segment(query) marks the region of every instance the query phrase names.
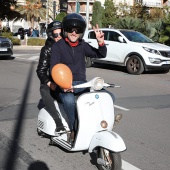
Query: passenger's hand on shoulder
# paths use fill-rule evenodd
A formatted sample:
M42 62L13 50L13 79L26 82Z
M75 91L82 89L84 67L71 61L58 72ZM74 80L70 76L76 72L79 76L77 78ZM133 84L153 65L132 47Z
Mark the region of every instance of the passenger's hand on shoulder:
M100 45L104 43L104 34L99 28L98 24L95 25L97 26L93 26L93 29L96 35L96 38L99 44Z

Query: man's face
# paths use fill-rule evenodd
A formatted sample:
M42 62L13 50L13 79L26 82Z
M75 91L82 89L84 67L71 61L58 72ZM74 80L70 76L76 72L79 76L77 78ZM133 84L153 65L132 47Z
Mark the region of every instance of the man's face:
M67 30L68 38L71 42L75 42L79 39L80 35L80 34L77 28L74 28L70 29L68 32Z
M56 42L60 40L62 38L61 35L61 29L55 29L57 30L53 30L53 35L54 39Z

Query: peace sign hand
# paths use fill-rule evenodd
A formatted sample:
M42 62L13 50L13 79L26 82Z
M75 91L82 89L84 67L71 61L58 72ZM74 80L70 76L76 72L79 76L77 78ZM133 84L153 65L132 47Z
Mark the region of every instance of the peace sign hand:
M95 26L93 26L94 33L95 31L97 42L98 40L99 45L104 43L104 34L100 29L99 31L99 27L97 23L95 28Z

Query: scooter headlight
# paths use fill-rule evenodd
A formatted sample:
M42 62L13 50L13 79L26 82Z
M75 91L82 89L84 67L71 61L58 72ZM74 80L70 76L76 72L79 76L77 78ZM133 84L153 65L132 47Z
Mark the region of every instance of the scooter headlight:
M102 120L101 123L101 127L103 128L107 128L108 127L108 123L104 120Z
M98 77L94 79L93 80L92 85L94 90L101 90L103 88L104 80L102 78Z

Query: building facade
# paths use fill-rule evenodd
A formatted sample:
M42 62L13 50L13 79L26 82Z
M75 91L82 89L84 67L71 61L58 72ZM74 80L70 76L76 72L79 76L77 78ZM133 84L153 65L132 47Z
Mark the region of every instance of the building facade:
M68 1L68 6L67 13L71 13L76 12L80 14L84 17L86 17L87 10L89 11L89 14L90 20L93 12L93 5L95 1L96 0L89 0L89 8L87 9L87 0L68 0L67 3Z
M141 3L141 2L148 7L162 7L166 5L170 6L168 5L170 5L170 1L168 0L113 0L113 1L115 4L124 3L126 2L128 5L132 6L136 3Z

